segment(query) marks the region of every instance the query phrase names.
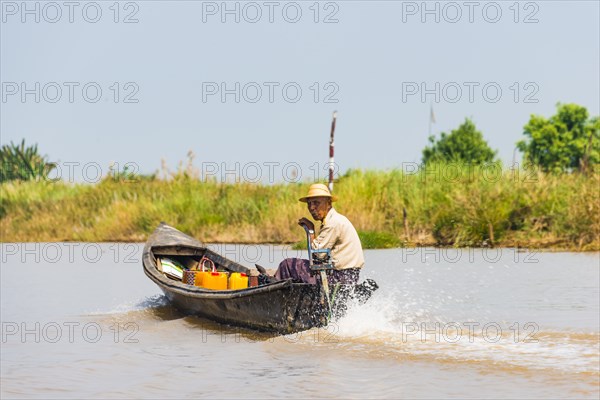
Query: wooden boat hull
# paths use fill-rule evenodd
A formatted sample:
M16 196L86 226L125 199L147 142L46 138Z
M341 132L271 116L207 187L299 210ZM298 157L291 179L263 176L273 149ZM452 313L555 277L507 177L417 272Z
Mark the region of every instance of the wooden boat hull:
M157 268L157 257L166 256L177 258L181 262L195 262L205 255L211 258L219 267L238 272L250 272L247 268L215 253L193 238L165 224L161 223L148 240L143 251L143 268L146 275L159 286L169 301L181 311L210 319L218 322L260 330L284 333L290 333L325 325L327 321L327 312L321 300L320 290L318 286L301 283L293 283L290 279L247 289L217 291L189 285L166 277Z

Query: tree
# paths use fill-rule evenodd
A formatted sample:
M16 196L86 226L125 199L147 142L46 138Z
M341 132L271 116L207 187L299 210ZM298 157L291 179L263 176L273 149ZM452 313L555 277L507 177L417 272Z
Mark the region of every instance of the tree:
M37 145L26 147L23 139L20 145L16 145L11 142L10 145L3 145L0 150L0 183L13 180L27 180L41 178L46 178L51 171L57 166L53 163L49 163L45 156L41 156L38 152Z
M587 171L600 163L600 121L599 117L589 118L587 108L574 104L558 104L557 106L557 113L548 119L538 115L531 115L529 122L525 125L523 134L529 138L517 142L517 147L524 155L524 161L539 166L544 172Z
M423 163L439 161L460 161L475 164L481 164L494 161L496 155L496 151L492 150L484 139L482 133L476 129L475 125L468 117L456 130L452 130L450 134L442 132L440 138L436 141L433 135L428 138L432 147L426 147L423 151Z

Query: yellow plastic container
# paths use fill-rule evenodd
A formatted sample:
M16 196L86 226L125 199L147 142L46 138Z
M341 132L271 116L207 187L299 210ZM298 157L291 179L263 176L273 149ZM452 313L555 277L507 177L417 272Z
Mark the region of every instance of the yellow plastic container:
M198 271L197 273L196 271L194 285L196 286L200 286L200 287L204 286L204 281L206 276L211 274L211 272L209 271Z
M208 289L217 290L226 290L228 285L228 274L224 272L209 272L202 280L202 286Z
M244 289L248 287L248 276L244 273L232 273L229 280L229 284L228 288L232 290L235 290Z

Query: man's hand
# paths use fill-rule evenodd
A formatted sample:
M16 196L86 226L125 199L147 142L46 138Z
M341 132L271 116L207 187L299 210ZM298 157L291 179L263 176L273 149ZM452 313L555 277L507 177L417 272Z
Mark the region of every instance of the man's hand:
M298 220L298 225L303 226L305 226L310 230L314 231L314 223L308 219L304 217Z

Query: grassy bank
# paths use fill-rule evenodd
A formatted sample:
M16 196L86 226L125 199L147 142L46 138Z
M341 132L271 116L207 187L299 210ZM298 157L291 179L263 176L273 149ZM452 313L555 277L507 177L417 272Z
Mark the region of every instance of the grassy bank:
M413 174L405 174L400 171L350 171L336 182L335 190L340 199L335 207L355 224L366 248L420 245L470 246L492 245L585 250L600 250L600 173L589 175L572 174L552 175L529 171L518 171L439 164ZM271 185L207 182L182 176L172 180L142 179L126 182L109 179L95 185L77 185L48 182L18 182L1 184L0 231L2 241L143 241L161 220L206 242L272 243L302 242L305 233L296 224L297 218L308 215L305 206L296 200L307 191L308 183Z

